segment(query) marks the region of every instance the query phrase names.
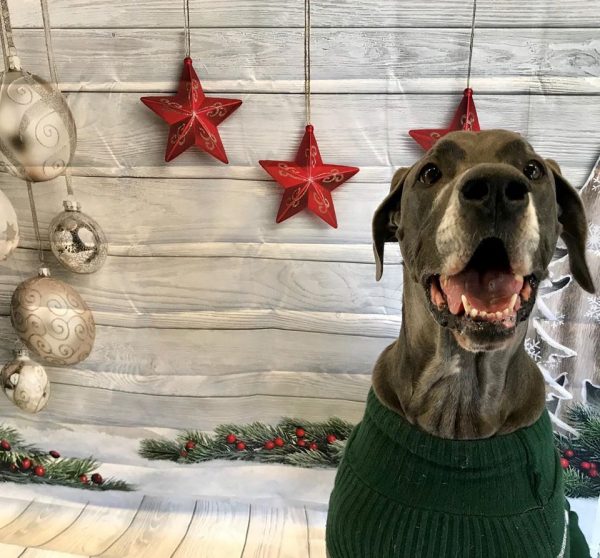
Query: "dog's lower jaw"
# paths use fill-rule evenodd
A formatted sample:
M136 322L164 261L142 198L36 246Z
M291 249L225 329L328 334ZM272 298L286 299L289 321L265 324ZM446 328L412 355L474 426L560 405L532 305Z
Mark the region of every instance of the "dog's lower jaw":
M499 351L508 349L513 341L511 336L498 341L477 342L471 338L456 331L451 331L458 344L466 351L473 353Z

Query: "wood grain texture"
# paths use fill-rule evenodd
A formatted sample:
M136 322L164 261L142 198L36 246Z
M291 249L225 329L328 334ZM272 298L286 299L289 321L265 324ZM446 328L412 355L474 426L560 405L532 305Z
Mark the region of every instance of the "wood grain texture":
M191 519L194 506L194 500L169 500L147 497L143 502L128 529L109 547L99 555L103 558L122 558L128 556L142 556L149 558L163 558L173 553L185 535Z
M250 521L246 542L241 558L305 558L308 554L308 529L304 508L282 507L269 507L265 505L256 504L251 506Z
M238 557L242 555L250 516L250 508L249 504L221 502L206 500L197 500L195 506L193 516L187 532L180 545L172 555L172 558L199 558Z
M440 27L469 26L471 19L471 4L457 0L434 0L423 3L406 0L321 0L313 9L314 26L337 27L403 27L435 26ZM142 3L135 0L106 0L101 3L89 3L84 0L52 0L51 12L53 26L79 28L128 27L132 25L145 28L168 27L182 28L183 18L181 7L170 0L146 0ZM479 0L478 5L478 27L510 26L521 27L600 27L600 15L587 0L530 0L525 6L520 0ZM276 2L272 0L228 0L224 2L217 0L199 0L190 6L191 25L195 27L219 27L226 23L230 27L301 27L303 23L303 4L295 2ZM15 27L42 27L39 3L34 0L8 0Z
M251 395L236 397L226 396L210 397L169 396L137 394L104 389L56 384L52 386L52 395L48 405L41 414L28 417L32 424L48 422L64 422L72 424L91 424L107 426L157 426L177 429L186 428L210 430L223 423L246 423L257 421L275 423L285 416L297 416L309 421L324 420L333 415L357 423L364 413L364 403L334 399L325 399L316 394L310 397ZM15 419L22 418L22 413L3 396L0 400L0 416ZM4 540L4 531L0 529L0 540Z
M229 119L219 127L230 161L227 166L196 150L190 150L167 165L163 162L168 126L140 102L138 93L76 93L68 96L78 127L78 146L73 165L73 173L91 176L118 176L265 179L265 174L258 164L259 159L287 159L294 156L301 138L304 119L303 95L267 94L243 94L244 105ZM436 126L449 122L461 95L370 95L316 94L313 98L313 120L324 162L358 165L362 169L351 181L388 182L395 167L414 163L422 154L420 148L406 132L413 127ZM593 96L568 96L478 95L476 100L481 124L484 128L502 127L523 133L541 155L558 159L566 176L578 185L585 179L597 156L596 132L600 118L600 105Z
M309 546L309 558L326 558L325 532L327 516L327 511L308 508L305 508L306 517L308 526Z
M18 518L30 506L32 502L26 500L10 498L3 498L2 502L2 506L0 506L0 528L9 524Z
M53 538L70 526L80 515L84 509L84 504L73 503L68 506L61 506L58 514L56 504L52 502L38 502L34 501L14 520L0 529L0 541L25 547L32 546L42 546L49 540Z
M442 92L452 94L464 87L467 68L470 28L454 29L387 29L379 28L314 29L312 35L311 89L316 93L421 93ZM472 87L480 94L488 92L513 93L598 93L600 86L600 42L596 29L501 29L479 29L473 57ZM183 29L158 29L150 33L143 29L56 30L53 38L62 91L172 91L179 78L184 41ZM303 92L303 29L220 28L193 30L191 40L197 54L196 65L205 90L231 93L270 92ZM43 30L17 30L15 40L23 66L33 73L48 76ZM223 45L228 45L224 56Z
M60 551L56 551L39 548L27 548L18 558L84 558L84 556L79 554L74 554Z
M59 552L68 552L76 555L95 556L101 553L108 548L120 538L130 526L138 510L138 506L108 506L89 503L81 514L70 526L55 537L45 543L44 548L48 550L53 550ZM139 500L141 505L143 495L139 494Z
M26 550L25 547L3 543L0 543L0 555L3 558L18 558L22 556L24 551Z

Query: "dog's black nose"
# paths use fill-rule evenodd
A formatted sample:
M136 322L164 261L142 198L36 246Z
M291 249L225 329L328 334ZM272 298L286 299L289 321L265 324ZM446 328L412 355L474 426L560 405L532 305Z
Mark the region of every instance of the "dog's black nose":
M502 210L511 210L515 211L527 206L530 187L528 183L515 177L503 177L499 175L492 175L473 178L465 182L462 186L460 192L461 200L463 204L482 207L489 211Z

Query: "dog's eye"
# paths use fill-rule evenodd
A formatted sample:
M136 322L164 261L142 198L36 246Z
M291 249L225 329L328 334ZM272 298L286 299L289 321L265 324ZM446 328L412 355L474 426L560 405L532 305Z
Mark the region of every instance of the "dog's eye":
M419 181L427 185L433 184L439 180L442 177L442 173L438 166L432 163L427 163L420 172L419 177Z
M536 180L540 178L544 175L544 171L543 167L539 162L535 160L531 160L524 166L523 172L526 177L531 180Z

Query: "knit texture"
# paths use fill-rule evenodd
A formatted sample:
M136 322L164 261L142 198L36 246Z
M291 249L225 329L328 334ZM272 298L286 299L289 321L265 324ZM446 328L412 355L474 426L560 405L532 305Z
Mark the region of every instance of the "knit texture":
M371 389L363 421L356 427L348 440L330 500L326 539L329 558L589 558L590 554L573 512L569 512L563 488L562 471L547 410L534 425L509 434L476 441L447 440L424 433L381 404Z

